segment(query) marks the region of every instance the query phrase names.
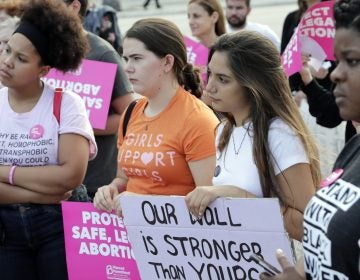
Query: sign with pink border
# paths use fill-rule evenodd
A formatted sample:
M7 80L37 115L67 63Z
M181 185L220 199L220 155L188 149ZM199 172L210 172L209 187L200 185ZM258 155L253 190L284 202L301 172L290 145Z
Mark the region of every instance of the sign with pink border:
M200 43L195 41L192 39L186 36L184 36L184 41L186 46L187 52L187 61L200 69L200 74L203 82L206 83L207 79L207 64L208 60L209 50L207 47Z
M47 76L43 78L43 81L54 87L59 87L79 94L82 98L86 106L88 116L93 128L104 129L106 125L115 77L117 68L117 64L88 60L85 59L76 71L63 73L63 72L52 69Z
M129 242L127 232L122 218L112 213L101 212L94 208L91 203L75 202L62 202L62 208L65 238L66 256L69 280L126 280L139 280L140 278L133 252Z

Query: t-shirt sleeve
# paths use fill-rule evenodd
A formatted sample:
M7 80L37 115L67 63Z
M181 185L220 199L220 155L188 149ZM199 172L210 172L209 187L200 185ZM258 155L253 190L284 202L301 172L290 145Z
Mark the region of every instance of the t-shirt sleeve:
M309 160L301 140L289 126L281 120L277 119L271 123L268 137L270 149L273 157L273 160L275 175L277 175L281 172L294 165L300 163L309 163Z
M219 122L214 113L210 109L208 110L203 109L201 112L194 111L190 115L185 122L186 124L184 128L184 146L185 158L187 162L195 161L203 159L207 157L215 155L216 150L215 147L215 134L216 128Z
M97 147L94 136L93 130L90 123L86 110L85 105L81 98L77 94L70 92L64 92L63 94L61 106L59 134L63 134L70 133L78 134L84 137L89 140L90 150L89 159L95 158L97 153Z

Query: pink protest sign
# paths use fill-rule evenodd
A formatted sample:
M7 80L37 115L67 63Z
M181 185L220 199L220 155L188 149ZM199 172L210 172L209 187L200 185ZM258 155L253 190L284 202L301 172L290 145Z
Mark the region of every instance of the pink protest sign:
M302 64L300 46L299 35L298 28L296 28L296 29L281 57L284 70L287 76L289 77L295 73L299 72L301 70Z
M72 72L63 73L54 69L51 70L47 76L43 78L43 81L54 87L60 87L66 90L73 91L81 96L86 106L88 115L93 128L104 129L106 125L113 87L117 66L116 64L87 60L83 60L82 64L76 71Z
M282 62L285 72L288 77L301 70L302 65L301 58L301 53L309 54L315 59L322 62L326 59L330 60L334 60L333 51L333 41L335 33L333 14L333 7L334 1L327 1L318 3L309 8L304 15L301 20L285 50L282 56Z
M123 219L114 214L99 211L95 209L91 203L75 202L62 202L62 208L65 238L66 256L69 280L106 280L110 279L115 280L139 280L140 278L132 249L129 242L127 232L123 223Z
M209 50L208 48L200 43L197 42L186 36L184 36L184 41L186 46L187 52L187 61L200 69L201 78L205 83L207 79L207 66Z
M333 41L335 34L334 22L333 13L333 9L334 1L324 1L316 4L310 7L306 12L302 18L299 25L299 33L301 38L306 38L306 40L313 40L312 46L310 50L311 54L316 57L317 53L325 52L327 60L334 60L333 51ZM305 47L305 43L302 42L303 48Z

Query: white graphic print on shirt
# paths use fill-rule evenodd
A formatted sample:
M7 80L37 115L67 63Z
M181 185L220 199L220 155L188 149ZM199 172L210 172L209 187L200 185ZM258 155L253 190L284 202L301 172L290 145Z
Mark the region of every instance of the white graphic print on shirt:
M341 179L339 179L329 187L323 188L317 192L317 195L311 200L306 209L304 215L304 232L303 243L305 252L305 271L311 275L312 279L339 279L344 280L349 278L341 273L332 269L332 246L331 242L327 237L329 225L338 211L348 211L360 198L360 189L357 187Z

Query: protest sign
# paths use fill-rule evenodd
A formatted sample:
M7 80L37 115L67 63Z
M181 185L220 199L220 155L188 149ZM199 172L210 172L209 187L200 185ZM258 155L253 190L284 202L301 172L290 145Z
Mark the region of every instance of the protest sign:
M111 99L115 76L117 68L117 64L88 60L83 60L82 64L76 71L64 73L58 70L52 69L47 76L43 78L44 82L56 88L62 88L79 94L82 98L86 106L89 119L93 128L101 129L105 129Z
M288 77L300 71L302 66L301 54L300 47L300 42L298 32L298 28L296 28L281 58L282 60L282 64L285 72Z
M91 203L75 202L63 202L62 206L67 264L69 280L115 280L119 279L124 280L136 280L140 279L134 256L122 218L114 214L99 211L95 209Z
M197 42L190 38L186 36L184 36L184 41L186 46L187 52L187 61L192 64L196 67L200 69L200 74L202 79L206 84L207 78L207 66L209 51L209 49L205 46L198 42Z
M301 19L299 24L295 31L282 55L282 63L285 72L288 77L300 71L302 67L301 54L305 54L310 55L315 64L313 64L315 70L318 70L324 60L334 60L333 51L333 42L335 34L333 10L334 1L326 1L315 4L309 8Z
M259 255L279 268L275 255L276 249L282 248L289 258L292 254L287 233L285 232L279 204L277 199L228 199L220 198L216 200L205 210L202 218L198 220L194 219L188 211L183 197L155 196L122 196L120 199L124 215L124 219L136 258L142 279L189 279L193 280L202 279L259 279L259 273L263 271L250 257L253 253Z
M309 8L301 19L299 24L300 28L299 27L300 38L303 38L308 41L312 41L312 47L307 50L312 56L316 57L317 53L325 52L327 60L334 60L333 49L333 42L335 34L334 22L333 13L333 9L334 1L324 1L326 2L321 2L314 5ZM308 44L302 41L301 41L302 49Z

